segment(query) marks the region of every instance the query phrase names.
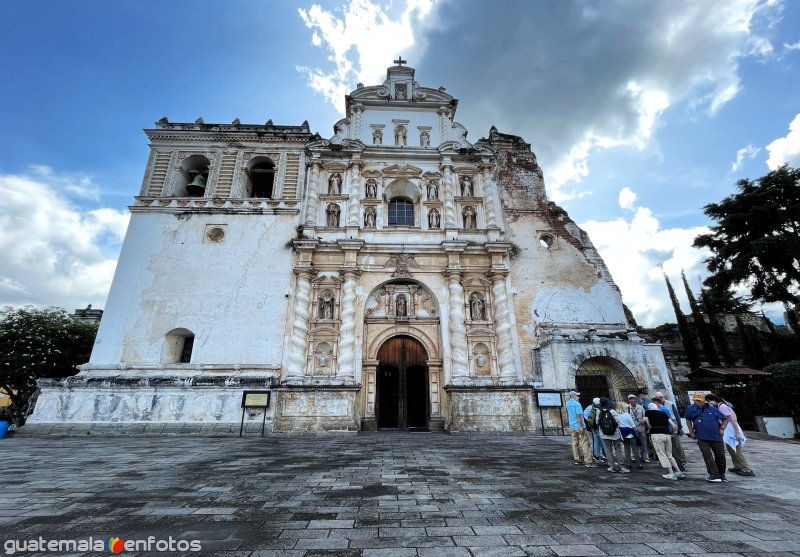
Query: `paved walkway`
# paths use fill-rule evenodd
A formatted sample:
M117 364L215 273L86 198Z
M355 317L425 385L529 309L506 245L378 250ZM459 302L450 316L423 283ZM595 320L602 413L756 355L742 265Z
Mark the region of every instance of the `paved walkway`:
M258 438L138 436L94 437L17 437L0 441L0 537L5 547L9 540L99 538L201 540L204 555L257 556L350 556L637 555L800 555L800 443L753 440L746 453L758 475L755 479L732 475L728 484L708 484L696 444L685 443L690 460L689 480L678 482L663 480L655 463L625 476L573 465L567 438L561 437L378 433L347 436L311 436Z

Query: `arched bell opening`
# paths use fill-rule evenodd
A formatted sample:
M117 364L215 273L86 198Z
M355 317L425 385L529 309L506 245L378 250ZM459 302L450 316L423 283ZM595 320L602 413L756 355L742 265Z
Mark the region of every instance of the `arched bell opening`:
M273 196L276 167L275 163L267 157L260 156L254 158L249 161L245 168L247 178L247 196L254 198L272 198Z
M175 196L180 197L201 197L205 195L211 162L208 158L202 155L191 155L183 160L179 166L178 179L176 183Z

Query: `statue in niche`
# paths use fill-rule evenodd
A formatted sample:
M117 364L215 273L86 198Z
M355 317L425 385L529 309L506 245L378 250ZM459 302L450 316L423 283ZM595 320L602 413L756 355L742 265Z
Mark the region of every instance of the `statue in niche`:
M335 173L329 177L329 189L328 193L332 195L340 195L341 191L342 177L340 173Z
M319 318L328 320L333 319L333 296L331 292L327 291L321 295L319 302Z
M471 319L474 321L481 321L485 320L484 305L483 301L477 293L473 293L470 299L470 309Z
M427 194L428 200L434 200L438 199L438 182L433 180L428 182L427 187Z
M405 127L401 125L397 125L395 129L395 146L405 146L407 139L407 132Z
M396 299L396 317L407 317L407 302L405 294L400 294Z
M364 228L375 228L376 224L376 213L374 208L370 207L365 210L364 223Z
M395 91L396 95L395 96L397 100L406 100L407 94L406 84L397 84L395 87Z
M476 213L475 209L471 206L467 206L463 211L464 229L476 229Z
M430 133L427 131L422 131L420 135L420 145L423 147L428 147L430 142Z
M329 204L326 209L327 221L327 227L339 227L339 223L340 209L337 204Z
M464 176L461 181L462 185L462 197L473 197L474 194L472 180L470 176Z
M430 211L428 216L429 226L430 229L440 229L440 215L438 210L434 209Z
M383 132L380 128L377 128L373 129L373 144L378 145L382 145L383 136Z
M366 181L365 189L366 191L366 198L377 198L377 181L373 178L371 178Z

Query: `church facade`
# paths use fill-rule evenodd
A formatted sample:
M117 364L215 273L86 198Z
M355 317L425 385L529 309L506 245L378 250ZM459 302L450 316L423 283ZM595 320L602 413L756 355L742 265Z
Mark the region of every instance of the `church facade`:
M619 401L642 385L672 393L660 345L641 339L606 266L584 232L546 196L542 172L528 143L492 128L487 138L469 142L466 129L454 119L458 103L445 89L420 86L413 69L400 63L389 68L383 85L359 87L346 97L346 117L335 124L333 137L324 139L303 125L174 123L163 119L146 131L151 149L91 359L74 378L40 382L41 392L29 424L93 427L137 424L144 431L226 431L256 424L274 432L445 429L453 432L561 430L560 409L537 407L537 391L565 392L576 387L588 396L604 394ZM267 410L241 409L245 390L270 394Z

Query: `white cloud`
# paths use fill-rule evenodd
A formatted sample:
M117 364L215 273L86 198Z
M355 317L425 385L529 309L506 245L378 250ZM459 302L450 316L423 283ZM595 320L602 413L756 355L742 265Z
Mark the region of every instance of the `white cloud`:
M761 151L761 149L748 144L747 146L743 148L738 150L736 154L736 159L731 168L730 172L733 173L737 172L741 167L743 163L745 158L752 159Z
M580 225L589 235L604 260L621 291L625 302L631 310L640 325L653 326L666 322L674 322L675 318L661 270L671 277L676 290L682 290L677 282L683 269L694 284L693 277L708 275L703 261L709 256L708 252L690 246L697 235L709 232L706 227L664 229L649 208L639 207L630 220L620 218L612 221L589 221Z
M630 189L626 186L627 187L623 187L619 194L618 201L620 207L624 209L634 209L634 204L637 198L637 194Z
M798 113L789 125L789 133L784 137L775 140L765 147L770 154L767 161L767 164L770 170L774 170L784 164L788 164L794 167L800 166L800 113Z
M56 305L71 310L91 303L97 307L103 307L115 268L119 248L128 220L127 212L104 208L84 212L66 198L67 193L80 196L97 188L89 181L76 180L74 176L64 176L45 166L37 166L27 175L0 174L0 197L4 200L0 207L0 305L34 304L40 306Z
M352 0L345 9L342 19L316 4L307 10L299 9L299 14L308 28L313 30L312 44L319 47L326 46L330 54L328 59L335 64L335 69L329 72L317 67L298 66L297 70L307 75L309 87L321 94L342 113L344 112L344 96L352 90L358 81L370 85L382 82L381 76L392 59L401 54L408 59L409 55L420 56L425 49L415 41L414 24L421 22L429 15L433 6L432 0L408 0L400 17L392 20L389 7L383 7L369 0Z

